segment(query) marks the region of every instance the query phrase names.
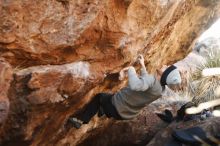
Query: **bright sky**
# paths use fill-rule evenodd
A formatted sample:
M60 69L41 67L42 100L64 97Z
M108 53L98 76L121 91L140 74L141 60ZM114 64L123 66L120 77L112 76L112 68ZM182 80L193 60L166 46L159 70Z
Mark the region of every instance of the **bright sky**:
M220 38L220 19L218 19L208 30L203 33L199 39L199 41L201 41L209 37Z

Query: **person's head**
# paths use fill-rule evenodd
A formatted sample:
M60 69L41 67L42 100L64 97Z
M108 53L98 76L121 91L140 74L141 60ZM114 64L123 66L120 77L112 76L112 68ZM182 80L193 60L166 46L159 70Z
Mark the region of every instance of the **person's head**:
M172 65L168 67L163 72L160 79L161 86L163 86L167 85L167 86L172 88L176 86L179 86L181 83L181 76L179 71L176 66Z

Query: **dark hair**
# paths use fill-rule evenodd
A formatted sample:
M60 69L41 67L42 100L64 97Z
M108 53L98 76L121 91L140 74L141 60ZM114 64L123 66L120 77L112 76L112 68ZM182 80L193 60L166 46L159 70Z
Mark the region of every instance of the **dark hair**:
M163 86L167 85L166 81L167 77L169 74L171 72L176 69L177 69L177 67L173 65L172 65L168 67L163 73L160 80L161 85Z

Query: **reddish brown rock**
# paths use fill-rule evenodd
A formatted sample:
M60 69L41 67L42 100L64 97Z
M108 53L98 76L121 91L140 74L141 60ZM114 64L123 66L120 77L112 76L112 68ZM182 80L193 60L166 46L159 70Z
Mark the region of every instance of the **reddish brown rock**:
M182 0L178 1L173 0L169 1L153 0L149 1L141 0L120 1L114 0L101 1L93 0L85 1L63 0L47 0L43 1L1 1L0 9L1 11L0 17L1 21L0 30L0 55L5 57L12 65L21 67L45 64L63 64L76 61L83 60L98 64L105 67L104 72L116 69L120 69L122 65L129 62L133 62L138 53L144 52L150 70L161 67L161 64L165 64L173 62L182 58L191 48L192 43L204 29L208 27L215 20L219 14L219 2L213 0L208 2L203 0L191 1L186 1Z
M11 92L9 96L10 98L11 106L10 110L14 113L9 114L9 118L3 127L5 136L4 139L13 139L8 143L12 142L19 143L19 142L12 138L17 137L24 135L24 139L19 139L21 144L32 140L33 138L37 138L38 140L34 141L33 145L38 144L37 142L39 139L41 143L44 140L48 141L48 139L44 139L47 135L51 135L47 132L53 132L50 134L58 134L64 130L64 126L68 117L80 108L89 101L87 94L94 86L98 81L102 80L102 76L98 76L98 74L95 70L90 68L90 64L86 62L77 62L71 64L52 66L41 66L29 68L15 72L15 79L10 90ZM93 93L88 94L91 96Z
M10 85L10 83L12 79L12 69L10 65L2 58L0 58L0 126L4 122L8 115L9 109L9 105L8 92Z

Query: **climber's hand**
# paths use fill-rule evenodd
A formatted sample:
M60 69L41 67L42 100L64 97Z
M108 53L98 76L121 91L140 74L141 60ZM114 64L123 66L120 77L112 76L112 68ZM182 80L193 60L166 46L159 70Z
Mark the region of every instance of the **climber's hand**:
M139 63L143 66L146 65L144 63L144 59L143 55L139 54L141 55L138 55L138 59L137 57Z
M124 68L120 71L119 76L119 80L123 80L125 77L125 72L128 71L129 67L125 67L127 68Z
M119 80L123 80L125 76L123 71L120 71L119 76Z

